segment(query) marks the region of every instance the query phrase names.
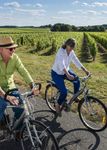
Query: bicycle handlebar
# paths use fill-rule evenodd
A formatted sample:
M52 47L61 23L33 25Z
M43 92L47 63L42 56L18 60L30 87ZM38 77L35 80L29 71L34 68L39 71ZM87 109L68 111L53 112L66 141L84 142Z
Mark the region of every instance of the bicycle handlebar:
M35 89L40 91L42 86L41 83L36 83L34 88L37 88ZM27 92L22 95L25 96L29 97L33 95L34 95L32 91L28 92Z
M84 82L90 78L92 74L90 74L84 77L80 77L80 78L82 81L83 82Z
M35 83L35 88L36 88L40 91L42 87L41 83Z
M10 95L12 92L17 91L18 91L18 88L15 88L8 90L5 95ZM31 91L27 92L24 93L20 95L24 96L27 96L28 97L33 95L33 92ZM42 86L41 83L35 83L35 87L37 91L38 89L40 91Z

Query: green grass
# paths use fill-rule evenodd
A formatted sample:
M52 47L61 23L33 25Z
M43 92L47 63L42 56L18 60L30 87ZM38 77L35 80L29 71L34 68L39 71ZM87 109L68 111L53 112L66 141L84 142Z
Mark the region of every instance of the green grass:
M14 33L12 34L17 33L26 33L33 32L31 33L38 32L48 32L51 30L48 28L22 28L18 27L20 28L0 28L0 33Z

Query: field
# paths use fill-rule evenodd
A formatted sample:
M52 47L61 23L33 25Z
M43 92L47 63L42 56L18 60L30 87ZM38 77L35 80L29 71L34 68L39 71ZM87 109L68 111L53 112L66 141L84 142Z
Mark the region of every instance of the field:
M46 84L46 80L50 79L50 72L52 65L54 61L55 55L58 49L63 43L66 39L71 37L76 39L77 44L75 50L76 53L78 57L85 67L92 73L92 77L89 81L89 88L91 89L90 93L103 101L107 102L106 97L107 99L107 32L103 33L103 32L99 33L89 32L91 33L75 32L50 32L49 29L45 30L46 29L27 29L23 28L15 29L5 29L0 28L0 35L6 36L8 35L12 36L15 41L19 46L16 51L16 52L20 57L24 64L31 74L33 78L36 82L40 81L41 82L43 86L42 91L43 96ZM23 87L26 85L20 76L16 73L15 76L15 81L18 86ZM84 76L83 72L82 71L77 69L74 65L70 65L76 73L80 76Z

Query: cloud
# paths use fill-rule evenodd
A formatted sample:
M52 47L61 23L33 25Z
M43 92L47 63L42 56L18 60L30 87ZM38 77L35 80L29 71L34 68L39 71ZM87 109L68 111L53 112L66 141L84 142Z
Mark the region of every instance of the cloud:
M46 12L46 10L42 9L40 10L31 10L29 13L34 16L44 16Z
M93 4L96 6L101 6L99 7L106 6L107 6L107 2L94 2Z
M32 9L26 9L20 8L16 8L17 11L30 14L31 15L37 16L41 16L45 15L46 11L47 10L41 9L36 9L38 10Z
M107 6L107 2L93 2L92 4L84 2L83 1L82 6L83 6L96 7L97 6L102 7L103 6Z
M83 5L82 6L94 7L95 5L93 3L91 4L85 2L81 4Z
M76 15L71 16L73 15L71 15L68 17L65 15L61 16L52 16L51 19L55 20L59 20L64 21L65 20L69 21L69 20L77 18L76 17Z
M88 10L87 13L89 14L93 14L94 15L98 14L96 11L92 10Z
M73 4L78 4L80 2L77 0L73 2L71 3Z
M33 5L28 3L27 4L23 4L25 5L23 6L30 7Z
M66 14L64 15L68 14L72 14L72 11L59 11L58 14L64 14L62 15Z
M43 7L42 4L38 3L35 5L35 6L39 8L42 8Z
M21 5L17 2L11 2L9 3L4 3L4 7L5 6L9 8L11 7L15 9L13 10L21 13L25 13L29 14L33 16L44 16L46 12L47 11L42 8L42 4L38 3L35 5L27 4L23 4ZM28 8L31 7L32 6L32 8ZM35 7L37 8L34 8Z
M21 5L17 2L12 2L8 3L4 3L4 6L16 8L19 8L20 6Z
M77 10L76 10L78 17L80 13L82 15L88 16L91 15L98 15L102 13L99 12L94 10L88 9L84 11L85 10L79 9ZM83 17L84 17L85 16L83 16Z
M8 20L6 21L11 20L17 20L15 18L11 17L0 17L1 20Z
M67 17L58 16L54 16L50 18L57 20L58 19L63 19Z
M84 2L83 4L82 2L82 5L87 6L90 4Z
M107 14L107 11L102 11L102 14Z
M4 6L9 7L15 8L13 9L18 12L27 13L34 16L44 16L46 12L42 7L42 4L38 3L34 6L31 5L32 4L27 4L20 6L21 5L17 2L12 2L8 3L4 3ZM31 7L32 6L33 9L27 8L30 7ZM36 6L38 8L33 8Z

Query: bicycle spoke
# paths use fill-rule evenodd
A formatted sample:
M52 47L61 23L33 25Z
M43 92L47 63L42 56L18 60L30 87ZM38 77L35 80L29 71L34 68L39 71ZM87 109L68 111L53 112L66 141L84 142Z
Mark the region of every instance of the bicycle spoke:
M89 128L93 130L99 131L104 129L107 125L107 112L105 106L104 108L104 104L103 104L98 100L92 97L88 97L90 98L88 100L84 100L84 101L85 102L81 103L79 113L81 119L84 124L85 125Z
M51 110L55 112L55 104L58 98L60 93L59 92L57 88L53 85L49 85L46 89L45 93L45 97L47 104Z
M28 131L25 127L23 130L23 135L21 140L22 144L22 146L25 148L22 150L30 150L28 149L37 150L58 150L58 147L57 147L52 134L46 126L45 126L41 123L37 121L33 121L33 123L29 125L29 127L32 138L34 144L33 146L30 138L30 137L28 133Z

